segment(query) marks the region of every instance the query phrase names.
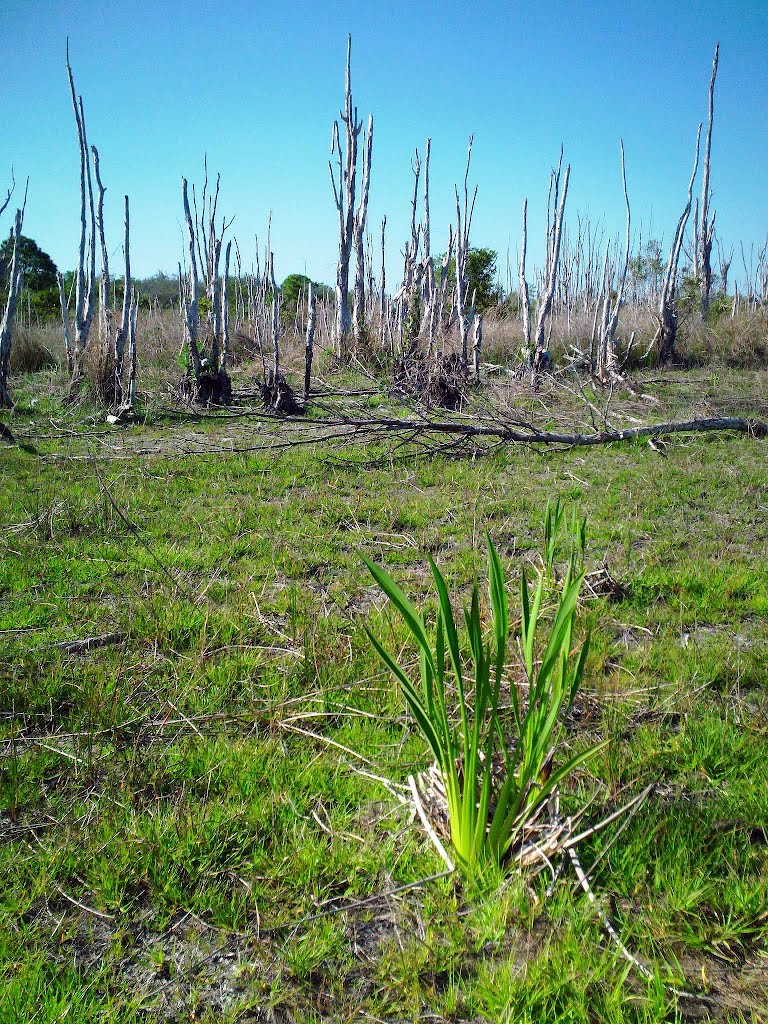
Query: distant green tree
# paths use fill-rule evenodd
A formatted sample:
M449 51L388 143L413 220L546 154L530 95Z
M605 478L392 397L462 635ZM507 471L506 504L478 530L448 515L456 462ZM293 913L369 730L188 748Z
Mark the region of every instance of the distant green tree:
M133 281L138 290L143 307L157 302L164 309L172 308L178 303L179 295L178 277L168 275L159 269L155 274L142 280ZM118 301L122 301L122 294L123 282L119 279L115 286Z
M25 287L34 292L57 288L57 267L49 255L41 249L34 240L21 234L19 241L19 250L17 256L23 266ZM13 255L13 239L10 235L0 246L0 278L4 282L7 277Z
M470 248L467 254L468 298L475 294L475 308L477 312L483 314L501 301L502 295L501 290L496 282L497 252L487 248ZM451 259L447 271L451 288L455 285L455 259ZM443 256L437 256L434 261L437 282L441 280Z
M634 290L637 299L645 299L657 293L660 289L662 276L665 269L662 257L661 244L658 240L650 239L635 256L630 257L629 264L629 284Z
M326 301L334 297L334 291L330 286L313 282L307 275L295 273L287 276L280 287L280 291L282 304L281 309L281 316L285 324L293 323L301 302L305 309L310 283L313 284L316 300L321 301Z
M287 276L280 287L284 308L288 308L295 313L299 299L306 298L311 280L309 277L303 274L294 273Z

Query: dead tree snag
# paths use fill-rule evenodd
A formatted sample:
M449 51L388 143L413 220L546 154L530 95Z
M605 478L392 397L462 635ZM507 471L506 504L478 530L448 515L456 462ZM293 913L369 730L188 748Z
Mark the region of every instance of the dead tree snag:
M87 346L95 311L94 295L95 291L96 222L89 152L82 97L77 95L70 63L67 42L66 65L69 81L71 98L77 127L80 156L80 235L78 265L75 277L75 306L74 341L68 351L70 373L73 387L78 384L82 376L82 356Z
M224 276L219 273L223 238L231 222L222 217L219 226L216 219L220 182L218 175L214 195L208 196L207 161L199 211L194 186L192 192L195 215L193 219L189 201L187 180L182 177L182 197L188 238L189 266L188 277L182 288L183 296L182 307L188 363L188 381L190 398L204 404L228 404L231 400L231 383L227 370L229 347L228 285L229 275L230 245L226 249ZM200 324L200 279L198 265L205 274L205 349L201 351Z
M523 204L521 252L519 267L519 298L522 320L524 344L527 359L531 359L531 332L529 291L526 276L527 230L527 197Z
M699 124L696 139L694 164L688 188L687 203L679 219L670 249L670 254L661 289L657 316L658 326L654 341L657 348L657 365L664 365L674 360L676 354L675 347L677 334L678 318L675 300L678 265L686 225L691 212L693 187L698 167L701 129L703 125Z
M8 390L8 376L12 341L18 301L23 281L23 272L18 253L26 201L26 192L22 209L17 209L12 234L14 241L8 280L6 301L0 325L0 408L12 408L14 404Z
M719 41L715 47L708 97L708 126L705 144L701 204L698 231L698 274L701 298L701 315L703 320L708 316L712 278L711 257L715 220L715 212L709 217L709 203L711 198L710 177L710 161L714 105L714 91L719 59Z
M561 147L560 160L557 170L552 170L550 177L550 198L548 202L548 221L546 263L543 293L540 297L535 335L532 368L533 379L544 368L546 360L545 355L545 339L546 323L551 311L556 287L564 211L569 181L570 163L566 167L561 196L558 204L563 151Z
M616 335L623 298L629 262L631 216L627 188L623 140L620 141L622 180L626 211L626 230L624 260L615 297L613 300L611 283L604 274L605 290L602 323L598 351L596 371L598 379L604 383L610 383L620 377L616 346Z
M356 213L355 208L358 142L363 122L358 120L357 108L353 106L351 86L351 36L348 36L344 108L339 114L345 130L345 148L343 153L338 119L333 123L331 155L337 157L338 171L334 171L333 165L329 160L329 168L335 203L339 217L339 255L337 264L335 340L338 358L347 359L351 321L349 302L349 267L355 236ZM370 172L370 150L372 143L372 119L370 119L366 147L368 166L366 180ZM367 202L367 193L364 207L362 203L359 213L361 220L361 249Z
M459 196L458 189L455 185L455 196L457 216L455 269L456 285L455 298L461 345L461 364L464 374L468 368L468 342L472 321L473 310L467 310L467 304L469 281L467 270L467 258L469 250L469 239L471 224L477 192L477 185L474 190L471 203L469 202L468 179L473 141L473 135L470 134L464 180L463 197L463 209Z
M369 115L368 125L364 136L362 170L362 184L359 202L354 216L353 233L353 245L355 256L355 271L352 328L355 345L359 346L365 332L365 262L363 241L367 219L367 211L369 195L373 132L373 117Z

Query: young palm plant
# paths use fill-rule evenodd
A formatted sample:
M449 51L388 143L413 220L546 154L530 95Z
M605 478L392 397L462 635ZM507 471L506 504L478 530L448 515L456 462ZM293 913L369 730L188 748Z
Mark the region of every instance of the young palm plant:
M574 544L571 560L555 599L554 619L545 646L540 639L547 572L542 571L532 595L524 572L521 584L522 620L520 638L525 675L523 683L509 685L511 713L500 707L510 623L504 576L497 550L488 538L488 571L492 626L488 640L484 636L477 581L473 587L470 607L463 611L469 651L462 650L446 583L432 557L428 558L439 604L434 631L393 579L381 567L364 558L365 563L416 641L420 656L420 684L413 682L401 664L368 629L370 641L399 683L410 710L431 751L445 787L450 834L459 867L470 877L489 864L504 865L512 856L525 831L564 778L603 746L594 746L555 766L554 759L564 720L578 690L589 649L589 637L574 654L571 649L583 572L574 571L579 548L583 554L583 532L579 531L582 542Z

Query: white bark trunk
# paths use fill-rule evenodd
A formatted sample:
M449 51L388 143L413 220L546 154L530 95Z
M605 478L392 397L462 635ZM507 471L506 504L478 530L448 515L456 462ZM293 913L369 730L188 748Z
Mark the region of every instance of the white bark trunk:
M0 327L0 408L13 408L13 402L8 390L8 377L11 349L18 301L23 281L23 270L20 264L18 252L23 223L24 208L16 210L13 233L14 243L8 281L8 293Z
M701 298L701 319L706 319L709 308L712 277L711 254L714 231L715 215L709 216L709 202L711 197L710 182L710 161L714 105L714 91L719 59L719 41L714 54L708 97L708 127L705 145L700 220L698 232L698 242L699 250L698 257Z

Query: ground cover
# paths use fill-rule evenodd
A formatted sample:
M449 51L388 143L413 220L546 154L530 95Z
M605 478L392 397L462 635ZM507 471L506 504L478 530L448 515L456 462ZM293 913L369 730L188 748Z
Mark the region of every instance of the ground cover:
M24 447L2 447L0 590L0 1021L258 1020L761 1021L768 1005L768 590L765 440L717 434L555 452L491 444L431 455L387 442L314 442L311 424L289 435L313 442L282 448L291 427L240 410L197 416L155 405L146 421L113 430L95 408L67 408L30 378L17 381L10 427ZM408 663L407 635L360 561L361 554L385 566L418 605L431 602L427 552L437 561L456 602L467 597L491 536L513 590L537 562L547 501L558 497L588 519L587 570L605 568L616 585L585 600L582 617L593 633L582 696L567 723L570 750L609 740L562 793L563 805L596 821L652 784L653 790L633 816L581 844L580 857L602 906L626 944L652 971L650 981L622 958L568 869L548 894L551 878L486 877L474 884L441 875L444 867L413 816L378 779L400 782L430 761L399 694L368 642L366 624ZM708 369L644 377L639 395L617 396L609 414L620 420L732 414L766 417L765 373ZM493 398L548 423L590 414L580 394L549 396L500 383ZM390 396L364 381L355 408L402 415Z

